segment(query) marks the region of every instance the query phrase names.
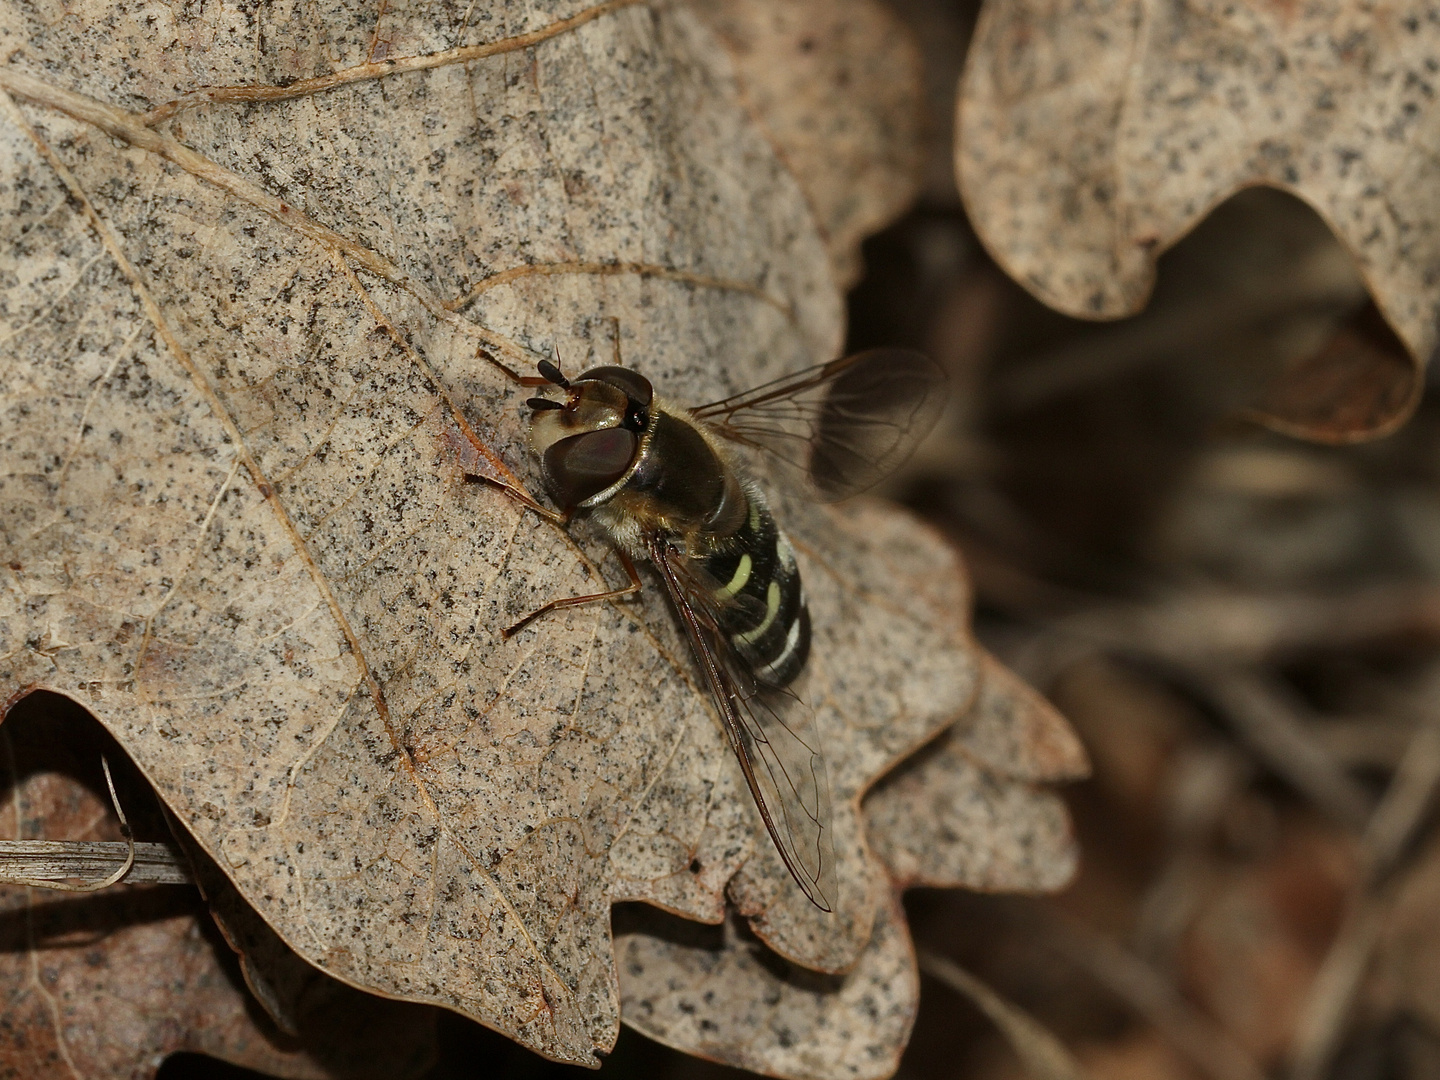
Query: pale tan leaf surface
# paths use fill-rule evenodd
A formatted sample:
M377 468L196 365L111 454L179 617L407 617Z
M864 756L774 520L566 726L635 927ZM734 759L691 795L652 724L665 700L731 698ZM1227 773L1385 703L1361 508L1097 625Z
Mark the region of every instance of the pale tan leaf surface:
M397 1078L419 1074L434 1054L434 1011L362 995L310 970L326 987L314 987L290 1037L279 1032L256 1011L214 933L203 905L190 887L120 886L85 896L19 888L0 889L0 985L5 1021L0 1026L0 1072L16 1076L151 1077L166 1055L179 1051L200 1052L279 1077ZM139 829L165 827L154 812L146 813L144 783L128 769L122 753L79 711L34 699L15 711L0 728L0 827L8 838L115 839L121 835L99 775L99 753L110 759L128 815ZM336 1013L362 1024L336 1027Z
M984 768L1004 777L1037 782L1058 782L1084 779L1091 772L1086 752L1076 732L1050 702L994 657L984 654L981 692L972 711L951 729L950 738Z
M975 34L960 94L956 159L959 182L974 226L1001 266L1045 302L1073 316L1108 319L1138 311L1153 286L1156 259L1215 205L1245 185L1268 184L1293 192L1315 208L1350 249L1380 309L1410 355L1348 344L1266 402L1283 427L1331 439L1355 438L1390 430L1410 414L1419 393L1419 370L1436 346L1440 296L1432 285L1440 268L1440 234L1436 230L1440 169L1427 148L1440 136L1440 113L1429 90L1430 70L1440 52L1440 29L1401 3L1362 7L1335 0L1301 7L1206 3L1179 6L1133 0L1068 4L1028 0L986 5Z
M898 883L999 891L1052 891L1063 887L1075 873L1079 855L1063 801L1039 782L1080 779L1089 769L1078 738L1051 705L996 660L986 656L978 701L965 717L883 779L867 797L864 808L870 843Z
M390 1000L355 990L322 973L291 950L243 898L221 871L186 834L180 840L190 861L191 871L224 942L235 954L245 986L281 1032L323 1052L324 1065L332 1074L388 1078L420 1072L434 1055L438 1012L434 1007Z
M485 484L465 481L462 457L535 485L516 389L476 352L481 342L517 366L556 349L568 369L622 354L679 402L707 401L838 352L841 308L805 197L740 107L724 53L684 9L559 3L366 13L316 6L266 10L262 30L107 4L64 9L14 3L0 11L9 61L0 71L0 211L9 258L4 286L4 441L0 448L0 694L42 686L79 697L123 744L171 808L286 944L333 976L379 993L456 1008L556 1059L588 1063L614 1040L619 1010L607 915L612 899L646 899L691 917L719 920L724 886L751 859L732 889L766 941L791 960L833 970L855 963L884 892L866 860L855 801L872 780L966 709L976 687L954 556L923 603L894 601L888 579L914 527L874 509L829 513L783 503L814 601L820 655L812 680L829 752L843 893L836 917L821 916L779 870L661 598L556 614L503 643L497 630L548 599L594 590L593 537L569 538Z
M924 95L922 58L906 26L888 7L873 0L703 0L692 5L731 53L745 100L811 202L829 249L838 286L848 288L861 276L860 242L901 214L918 193L924 162L923 130Z
M684 923L638 907L617 917L617 954L620 966L624 1021L653 1039L695 1055L767 1075L802 1080L885 1078L894 1073L914 1019L919 990L913 950L896 892L887 889L874 925L874 934L853 970L846 975L825 975L792 966L770 952L734 916L717 928Z

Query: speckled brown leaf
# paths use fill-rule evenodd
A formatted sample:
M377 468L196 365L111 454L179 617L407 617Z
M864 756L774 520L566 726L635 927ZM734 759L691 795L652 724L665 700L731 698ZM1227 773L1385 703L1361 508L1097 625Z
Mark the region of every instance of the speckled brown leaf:
M895 1073L918 1006L919 981L913 949L896 892L887 889L871 939L854 968L845 975L825 975L793 966L778 958L732 917L721 927L705 927L668 920L642 909L617 920L617 955L620 963L623 1011L626 1023L656 1040L695 1055L767 1075L805 1080L884 1078Z
M1062 800L1039 784L1081 778L1089 771L1083 749L1070 727L1044 699L993 658L986 657L978 702L968 715L881 781L867 799L864 807L871 844L898 883L999 891L1050 891L1063 887L1073 874L1079 857Z
M830 251L838 286L848 289L861 275L860 242L904 211L918 191L923 163L923 65L919 49L901 19L878 0L696 0L692 8L708 23L732 55L743 97L811 202Z
M13 2L0 8L0 247L4 425L0 438L0 695L41 686L79 697L124 746L200 844L290 947L334 977L386 995L455 1008L558 1059L588 1063L616 1037L619 1009L608 914L613 900L646 900L691 918L720 921L726 887L764 941L794 962L834 971L854 965L889 888L866 858L857 798L873 779L964 711L978 682L954 556L921 595L897 596L889 581L910 562L933 568L937 542L904 518L867 506L831 512L775 498L798 547L816 626L814 691L835 795L841 903L826 917L794 888L762 830L658 589L631 605L593 606L544 618L507 643L498 630L549 598L586 592L617 570L592 533L563 534L466 470L536 481L515 388L476 352L482 344L517 366L556 349L568 368L622 354L679 402L707 401L838 352L841 306L806 198L741 107L725 54L686 9L611 2L385 8L157 9L96 2L65 7Z
M422 1008L366 996L314 973L327 987L313 987L291 1038L281 1034L258 1014L233 969L215 950L225 952L194 889L169 886L122 886L83 896L17 887L0 892L0 1075L20 1077L68 1076L102 1078L150 1078L168 1054L180 1051L200 1052L281 1078L399 1078L418 1075L433 1057L434 1019ZM20 839L120 839L119 825L98 785L100 744L54 708L28 708L0 727L0 835ZM126 784L122 760L112 742L107 751L120 773L122 799L135 814L134 796L144 783Z
M913 949L897 904L883 911L869 946L850 973L828 976L797 971L731 922L724 930L689 927L639 909L627 909L617 922L623 1019L650 1037L690 1053L785 1079L888 1077L894 1072L911 1030L919 986ZM1036 784L1076 778L1088 771L1083 751L1072 730L1047 702L994 659L985 657L980 695L966 715L880 782L862 804L868 834L886 897L909 885L959 886L998 891L1048 891L1062 887L1074 873L1078 854L1062 802ZM930 589L926 572L943 581L944 549L936 546L929 565L912 558L890 578L900 595L923 597Z
M1420 367L1435 350L1440 316L1440 162L1430 150L1440 139L1440 109L1434 90L1440 51L1440 22L1426 6L1391 2L1363 5L1337 0L1301 5L1194 0L1181 4L1126 0L990 2L981 14L961 88L957 145L958 176L972 221L998 262L1046 303L1078 317L1113 318L1139 310L1152 289L1156 258L1220 201L1246 185L1268 184L1291 191L1312 205L1349 247L1379 307L1410 354L1399 364L1387 350L1352 348L1325 359L1322 372L1301 371L1267 403L1282 427L1333 440L1382 433L1406 419L1420 393Z

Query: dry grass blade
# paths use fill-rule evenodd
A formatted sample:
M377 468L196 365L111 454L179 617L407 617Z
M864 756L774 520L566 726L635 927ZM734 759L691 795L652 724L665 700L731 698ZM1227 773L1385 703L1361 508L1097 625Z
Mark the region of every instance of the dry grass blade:
M1031 1080L1091 1080L1088 1072L1058 1038L1030 1015L998 994L986 984L950 960L923 950L918 955L920 969L940 981L970 1001L993 1022L1015 1052Z
M1384 923L1384 904L1372 898L1362 897L1351 908L1314 981L1297 1025L1288 1074L1291 1080L1322 1080L1342 1037L1352 1005Z
M119 821L121 834L126 838L119 846L125 854L117 860L111 861L102 858L94 870L73 869L68 873L55 873L63 868L66 862L57 851L43 852L35 851L34 869L38 871L34 876L27 876L19 869L0 883L45 888L57 891L79 893L98 892L125 880L135 865L137 857L137 845L116 791L108 760L102 754L101 761L103 775L113 809ZM64 878L93 872L105 873L99 880L82 883L68 882ZM104 853L91 851L91 858Z
M1082 642L1086 647L1141 655L1175 663L1257 662L1311 648L1344 648L1408 633L1433 637L1440 628L1440 591L1425 583L1371 583L1345 591L1325 592L1306 590L1260 592L1211 587L1169 593L1145 604L1097 606L1060 619L1056 628L1074 652Z
M1134 1009L1166 1037L1197 1069L1216 1080L1264 1080L1264 1070L1218 1026L1191 1007L1162 975L1113 940L1072 922L1055 922L1054 941L1063 952Z
M168 844L103 841L0 840L0 885L27 885L64 891L80 891L68 885L66 879L101 875L105 878L97 887L103 887L123 881L132 884L189 884L192 880L183 860ZM96 891L94 887L86 887L85 891Z
M1370 818L1364 835L1367 871L1302 1009L1290 1055L1290 1080L1322 1080L1338 1046L1356 995L1382 930L1391 899L1377 892L1387 876L1394 870L1424 822L1440 785L1440 721L1429 715L1416 732L1380 804Z
M1251 671L1207 671L1203 691L1214 699L1243 738L1268 766L1283 776L1335 821L1354 829L1364 828L1371 815L1371 800L1365 790L1342 770L1301 714L1301 706L1290 699L1281 686Z
M1416 731L1395 773L1383 799L1371 817L1364 838L1368 856L1372 881L1378 881L1393 870L1422 825L1440 784L1440 719L1431 716Z

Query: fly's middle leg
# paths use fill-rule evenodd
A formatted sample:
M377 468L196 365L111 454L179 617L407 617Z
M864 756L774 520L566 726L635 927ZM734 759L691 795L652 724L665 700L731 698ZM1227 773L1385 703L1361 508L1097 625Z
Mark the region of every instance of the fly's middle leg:
M634 564L628 555L617 548L616 550L629 580L628 584L621 588L598 593L552 600L533 611L506 629L502 630L502 639L508 639L536 619L552 611L581 606L595 602L615 599L632 594L640 590L642 583Z

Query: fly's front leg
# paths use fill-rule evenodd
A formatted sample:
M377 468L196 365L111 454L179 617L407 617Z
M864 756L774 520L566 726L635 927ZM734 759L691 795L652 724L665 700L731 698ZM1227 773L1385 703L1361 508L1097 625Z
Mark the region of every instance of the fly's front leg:
M629 584L622 588L599 593L560 599L551 601L533 611L511 626L502 631L502 638L507 640L532 621L549 612L566 608L575 607L595 602L614 599L635 593L643 586L633 562L626 553L617 548L616 550L629 579Z
M551 611L629 595L639 590L642 584L632 560L622 551L616 548L630 583L619 589L552 601L542 606L502 631L502 639L508 639L532 621ZM526 492L495 475L485 472L470 472L478 479L493 485L522 506L557 526L566 527L573 515L573 511L558 512L540 504Z
M466 478L480 481L497 488L517 503L552 523L563 527L568 524L572 513L553 510L539 503L526 491L514 482L513 477L498 458L486 450L481 442L468 430L454 440L454 448L458 457L461 470Z
M612 316L608 319L613 323L613 336L612 340L613 348L613 361L616 366L624 366L621 350L621 331L619 317Z
M483 347L478 347L476 353L477 358L482 359L489 363L518 386L530 388L549 385L551 381L541 376L528 376L522 374L496 357L492 351Z
M511 499L551 523L561 527L567 526L573 517L572 511L557 511L549 508L538 502L525 491L495 476L477 472L467 474L498 488Z

